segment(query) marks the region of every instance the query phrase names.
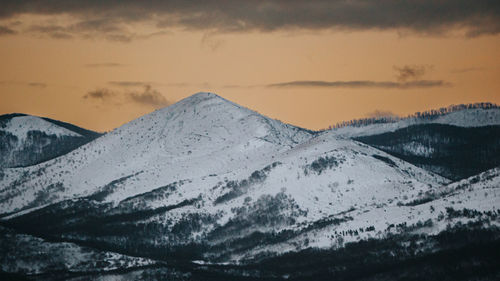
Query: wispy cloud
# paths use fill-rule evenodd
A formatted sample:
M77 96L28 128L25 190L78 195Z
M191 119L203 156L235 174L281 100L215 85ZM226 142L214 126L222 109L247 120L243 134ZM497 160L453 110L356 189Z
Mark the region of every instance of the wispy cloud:
M163 83L147 81L108 81L107 84L111 86L127 88L141 87L152 86L178 87L180 88L187 87L192 87L209 88L212 86L207 82L198 83L178 82L169 82Z
M149 86L145 86L144 90L140 92L137 91L126 93L130 99L136 103L153 106L154 107L164 107L169 105L170 103L161 93L153 89L148 85Z
M397 117L397 115L391 111L381 110L375 110L375 111L367 113L366 116L366 117L370 118L374 118L391 117Z
M482 71L486 70L486 68L482 67L469 67L467 68L463 68L451 70L450 72L454 74L458 74L471 72Z
M151 85L145 85L142 90L130 91L131 90L123 91L117 91L106 88L102 88L90 91L81 97L91 101L97 101L106 104L120 105L124 103L134 103L136 104L150 106L154 108L158 108L168 106L170 103L160 92L152 88Z
M405 82L379 81L370 81L366 80L354 81L317 81L304 80L300 81L294 81L270 84L265 86L270 88L299 87L312 87L335 88L374 88L397 89L426 88L450 86L451 84L442 80L420 80Z
M433 65L405 65L400 67L398 66L394 66L394 68L397 72L397 77L398 81L402 81L403 82L411 80L418 80L422 78L429 70L433 69Z
M27 29L29 33L31 33L45 35L54 39L72 39L73 37L72 33L64 27L62 26L51 24L44 25L40 25L36 24L38 25L32 25Z
M140 87L149 86L153 84L154 83L149 82L137 81L109 81L108 84L112 86L127 87Z
M119 67L123 67L127 65L118 63L111 62L108 62L104 63L97 63L85 64L85 67L94 68L102 68Z
M9 35L17 34L17 31L14 30L6 26L1 26L0 24L0 36Z
M205 33L200 41L201 47L210 49L213 52L217 51L225 42L221 39L216 37L217 36L213 33Z
M92 39L103 39L116 42L127 43L137 39L145 39L162 35L169 34L169 32L161 30L156 30L152 32L144 33L134 31L134 29L129 28L126 22L122 19L117 19L110 17L95 17L93 14L82 18L77 17L76 22L64 23L53 23L53 21L39 22L32 24L25 28L25 32L42 37L50 37L56 39L71 39L75 38Z
M116 95L116 93L108 89L104 88L100 88L100 89L93 90L88 92L88 93L83 96L84 99L95 99L103 101L111 99L115 97Z
M38 82L28 82L27 85L33 87L43 88L47 87L47 84Z
M32 87L39 88L46 88L48 84L40 82L20 81L0 81L0 85L16 85Z

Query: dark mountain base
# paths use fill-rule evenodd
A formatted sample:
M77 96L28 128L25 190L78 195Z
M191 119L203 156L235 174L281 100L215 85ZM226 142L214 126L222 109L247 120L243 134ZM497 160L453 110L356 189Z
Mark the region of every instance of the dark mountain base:
M290 253L275 257L262 257L258 260L239 266L207 265L198 265L187 262L160 262L154 265L101 272L99 266L95 267L95 272L73 272L57 271L28 276L2 272L2 277L22 278L37 280L88 280L100 277L117 278L125 278L129 280L304 280L497 280L500 276L500 229L496 228L485 229L473 223L449 229L435 236L429 236L409 233L396 235L380 240L371 240L345 244L344 248L337 250L318 250L310 249L295 253ZM10 255L7 251L1 255Z
M491 126L468 128L437 124L424 124L411 126L391 132L378 135L359 137L356 140L380 149L394 156L450 179L457 180L466 178L500 165L500 126Z

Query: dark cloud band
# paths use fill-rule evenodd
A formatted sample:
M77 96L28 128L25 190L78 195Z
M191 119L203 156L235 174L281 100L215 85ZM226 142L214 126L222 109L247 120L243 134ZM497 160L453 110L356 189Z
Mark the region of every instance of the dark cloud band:
M194 0L190 1L176 0L165 0L137 1L133 0L111 1L83 0L78 1L54 0L4 0L0 12L0 18L6 18L25 13L46 15L63 14L71 14L78 17L83 21L70 27L77 30L91 30L115 34L121 30L119 23L152 20L160 27L184 27L190 29L213 30L225 32L233 32L257 30L262 31L297 28L306 29L320 29L337 28L354 30L369 29L406 29L427 33L438 33L451 27L465 28L469 36L500 33L500 0L421 0L417 1L383 0L374 1L364 0L347 1L343 0L285 0L263 1L231 0Z

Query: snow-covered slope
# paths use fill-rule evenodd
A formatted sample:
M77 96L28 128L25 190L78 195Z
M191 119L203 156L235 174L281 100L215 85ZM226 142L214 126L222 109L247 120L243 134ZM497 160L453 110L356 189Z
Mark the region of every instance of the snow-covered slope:
M467 179L437 188L429 190L407 200L398 201L398 204L389 204L383 203L375 207L369 206L354 210L348 214L352 218L338 225L328 225L303 234L283 243L276 244L273 248L280 252L287 248L292 250L295 243L307 239L311 247L330 248L342 247L345 243L354 242L371 238L382 239L394 234L413 233L429 235L436 235L448 228L452 228L456 226L466 225L470 222L479 222L480 227L500 227L500 168L496 168ZM251 255L258 255L255 251ZM264 251L270 251L269 247Z
M27 166L39 163L61 155L96 138L100 134L65 123L50 119L21 114L9 114L0 116L0 167L6 167Z
M348 138L353 138L357 137L375 135L389 132L393 132L399 129L414 125L429 124L442 124L463 127L476 127L500 125L500 108L483 109L479 108L475 108L473 109L465 109L438 116L431 118L407 118L396 122L388 123L373 124L362 126L349 126L333 129L330 131L338 136Z

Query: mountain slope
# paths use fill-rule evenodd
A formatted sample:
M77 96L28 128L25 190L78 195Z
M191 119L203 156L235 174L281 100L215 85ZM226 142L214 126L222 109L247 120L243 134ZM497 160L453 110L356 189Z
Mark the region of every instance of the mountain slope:
M20 114L9 114L0 116L0 167L21 167L28 166L40 163L64 154L100 136L98 133L86 130L70 124L50 119Z

